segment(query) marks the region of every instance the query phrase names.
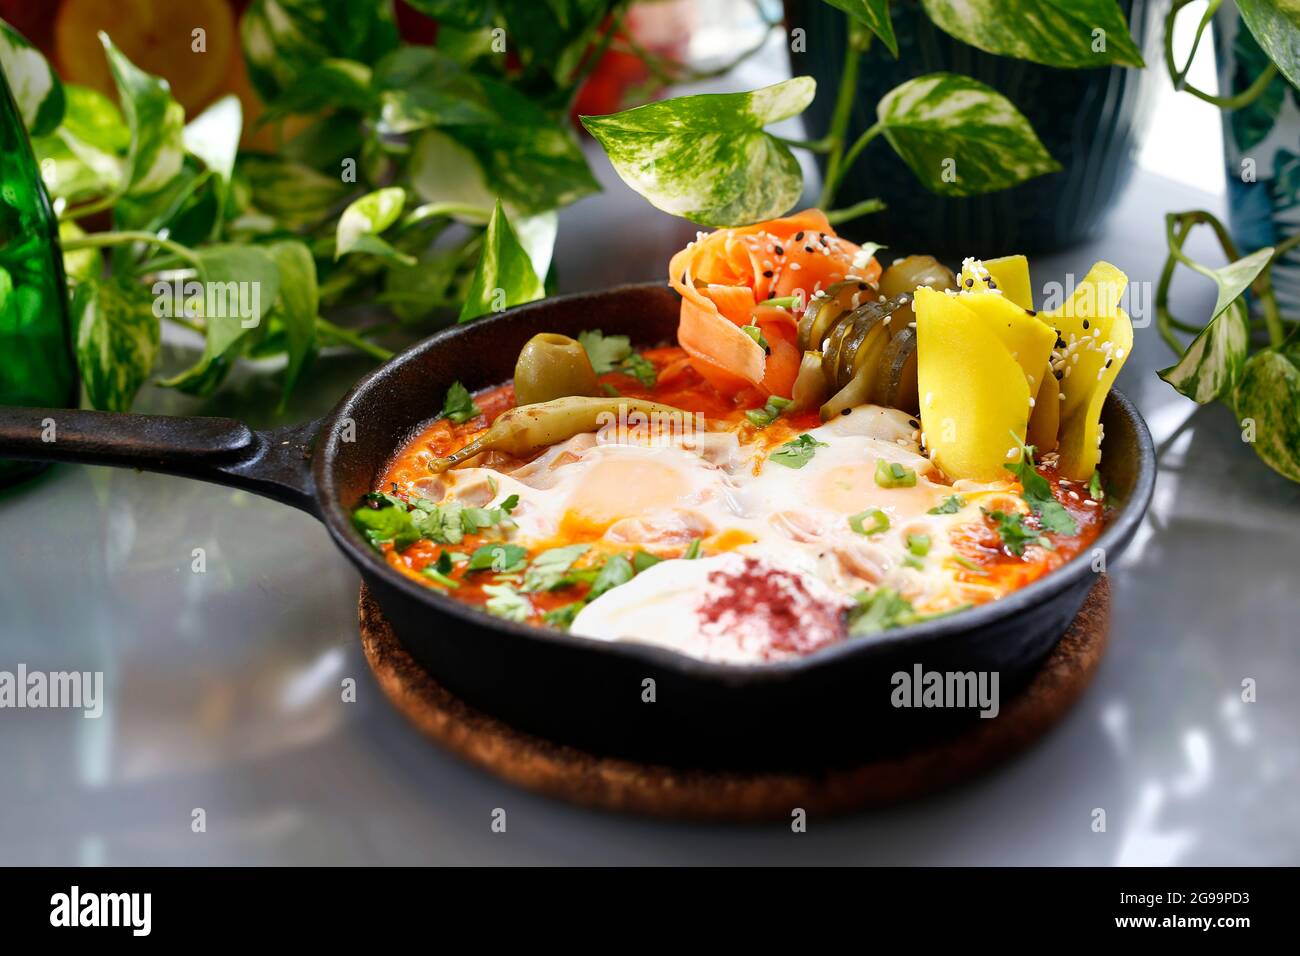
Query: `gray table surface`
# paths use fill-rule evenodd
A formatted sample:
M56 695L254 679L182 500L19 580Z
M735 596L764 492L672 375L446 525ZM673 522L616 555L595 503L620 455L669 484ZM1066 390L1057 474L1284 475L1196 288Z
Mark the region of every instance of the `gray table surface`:
M1060 727L1016 761L955 791L884 812L810 822L808 831L680 824L592 813L513 789L437 750L387 705L365 666L356 628L357 577L312 518L248 494L171 477L64 465L0 496L0 670L103 670L108 704L100 720L61 710L0 710L0 864L837 863L984 864L1279 864L1300 862L1300 650L1300 489L1260 465L1223 407L1197 408L1155 378L1170 357L1150 325L1137 331L1135 350L1118 383L1146 415L1160 449L1160 476L1150 514L1125 558L1111 567L1115 604L1112 644L1093 687ZM663 277L666 259L695 229L650 209L594 158L608 189L564 212L557 255L563 292ZM1149 291L1163 261L1162 214L1218 202L1149 174L1138 174L1099 240L1033 262L1036 283L1082 274L1097 257L1112 260ZM366 359L327 357L285 416L267 417L273 383L253 377L201 406L152 388L144 410L235 415L259 426L321 414L368 365ZM1214 300L1210 284L1190 277L1178 286L1174 304L1189 315L1206 313ZM340 682L355 677L357 702L341 701ZM207 573L190 571L194 548L206 549ZM1241 702L1244 678L1257 680L1258 701ZM1092 832L1093 808L1107 810L1106 833ZM507 810L506 833L490 829L496 808ZM205 810L206 832L191 830L194 808Z

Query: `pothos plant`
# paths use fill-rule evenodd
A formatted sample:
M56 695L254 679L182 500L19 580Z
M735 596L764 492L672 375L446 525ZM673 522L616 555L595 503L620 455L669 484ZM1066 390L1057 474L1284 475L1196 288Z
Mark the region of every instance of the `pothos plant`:
M163 320L203 335L204 349L194 365L155 383L202 395L217 389L239 358L281 356L286 396L323 345L347 345L384 359L372 337L392 326L450 314L463 322L546 294L558 209L599 188L566 121L582 82L609 48L642 56L656 83L692 79L692 71L650 54L619 26L629 0L408 0L439 23L436 47L403 45L397 36L391 0L252 0L241 21L243 56L266 111L256 122L285 130L288 117L306 127L268 153L239 150L244 118L233 96L188 119L163 80L139 69L103 36L118 102L88 88L61 82L36 49L12 29L0 25L0 58L25 118L59 216L76 325L77 357L90 402L98 408L126 409L155 372ZM821 204L829 208L842 173L877 136L885 138L931 189L955 195L998 189L1056 168L1023 116L1002 95L968 78L941 73L904 84L880 102L878 123L854 144L844 138L860 54L874 38L897 53L886 0L829 0L852 16L846 69L831 130L820 140L793 144L770 136L762 127L804 110L816 89L807 76L755 93L676 100L587 122L624 177L665 208L709 225L751 221L789 209L802 190L792 145L825 152L831 165ZM984 49L1069 66L1141 62L1113 0L1020 0L1014 29L993 2L964 2L960 17L949 0L922 0L943 28ZM186 291L175 309L156 290L160 281L256 284L255 315L204 313ZM352 328L327 318L352 301L384 304L388 317ZM874 201L832 213L838 221L879 207ZM107 215L111 228L86 233Z
M1270 270L1300 242L1300 234L1287 235L1274 244L1242 255L1224 224L1208 211L1196 210L1166 216L1168 255L1156 289L1156 320L1159 333L1179 360L1158 374L1178 391L1198 403L1223 402L1235 412L1246 438L1262 461L1287 478L1300 482L1300 320L1281 315ZM1175 86L1242 118L1271 99L1277 107L1290 88L1291 96L1300 96L1300 6L1289 0L1236 0L1241 20L1265 60L1256 78L1238 94L1216 95L1194 88L1185 81L1193 57L1222 0L1210 0L1197 28L1187 62L1176 65L1171 42L1174 19L1192 0L1173 0L1165 28L1165 61ZM1172 315L1169 305L1170 287L1180 265L1216 282L1217 298L1209 320L1190 322ZM1210 229L1229 263L1216 268L1192 259L1184 249L1189 233L1200 225ZM1179 334L1194 336L1187 345Z
M578 91L611 43L627 41L617 26L625 3L614 0L407 0L439 22L437 47L401 43L390 0L252 0L241 18L242 50L250 78L266 109L255 123L274 128L280 145L270 153L240 150L245 123L239 100L229 95L189 118L164 80L138 69L106 35L100 36L116 90L116 101L84 86L62 82L38 50L8 25L0 23L0 58L59 217L76 339L76 355L88 399L98 409L125 410L156 373L162 322L184 326L203 336L203 351L191 366L154 383L203 396L215 390L240 358L280 357L284 395L302 378L320 347L342 345L387 358L373 338L402 324L462 320L543 296L546 291L559 208L599 189L567 118ZM204 289L246 283L258 290L241 311L206 308ZM341 306L379 303L360 324L343 325Z

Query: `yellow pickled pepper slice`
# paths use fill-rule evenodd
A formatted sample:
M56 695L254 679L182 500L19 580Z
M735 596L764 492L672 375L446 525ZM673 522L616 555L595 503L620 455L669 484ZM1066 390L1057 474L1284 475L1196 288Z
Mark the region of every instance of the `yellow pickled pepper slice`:
M1008 477L1003 466L1017 457L1012 435L1024 438L1028 426L1030 390L1024 370L989 322L962 303L967 298L919 287L914 297L918 342L918 389L926 444L936 465L950 477L989 481Z
M1133 332L1129 316L1117 305L1128 282L1126 274L1110 263L1098 261L1076 287L1071 297L1058 309L1041 317L1057 329L1064 343L1062 364L1059 441L1061 475L1072 480L1083 481L1089 479L1100 458L1101 425L1100 416L1105 399L1124 362L1132 352Z
M995 287L1014 304L1026 310L1033 310L1033 294L1028 261L1024 255L1013 255L984 261L968 259L963 264L959 287L965 290L988 289L988 279L992 279ZM967 284L967 279L971 280L971 284Z

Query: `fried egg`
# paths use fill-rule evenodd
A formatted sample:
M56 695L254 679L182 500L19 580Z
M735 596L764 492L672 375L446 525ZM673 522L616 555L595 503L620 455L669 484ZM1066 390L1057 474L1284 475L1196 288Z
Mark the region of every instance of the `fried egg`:
M510 540L533 552L578 543L589 544L592 557L643 551L665 559L583 605L572 622L570 632L587 637L655 644L705 659L734 662L772 660L843 638L844 611L856 593L883 587L895 588L921 613L949 610L972 600L951 541L955 530L981 518L979 506L1019 508L1009 482L944 484L920 448L917 422L901 411L864 405L786 441L738 422L717 422L700 434L655 435L583 434L548 449L540 456L518 467L462 467L445 473L428 495L477 507L517 496ZM903 482L877 481L877 463L905 468ZM961 507L936 508L960 489ZM740 604L727 609L727 595L744 594ZM682 559L689 547L704 557ZM781 609L798 608L793 619Z

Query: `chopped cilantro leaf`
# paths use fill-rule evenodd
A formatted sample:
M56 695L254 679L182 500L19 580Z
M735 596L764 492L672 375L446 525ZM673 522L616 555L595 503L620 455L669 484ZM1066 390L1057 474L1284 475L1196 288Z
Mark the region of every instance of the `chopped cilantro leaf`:
M920 619L910 601L891 588L881 587L869 592L861 592L855 596L856 606L849 611L849 634L856 636L876 634L891 628L913 623Z
M1099 501L1104 499L1105 495L1099 471L1094 469L1088 483L1089 497L1094 500Z
M462 424L481 414L482 410L477 405L464 385L457 381L452 384L448 391L444 402L443 411L444 416L457 424Z
M632 353L629 336L617 335L605 336L598 328L579 333L578 340L586 352L594 370L598 375L614 371L619 364Z
M653 363L638 353L632 353L621 363L620 370L636 379L643 388L649 389L654 388L657 382L657 371Z
M1022 515L1015 513L1008 514L999 510L983 512L994 523L1003 544L1007 551L1016 556L1022 556L1027 546L1037 545L1048 550L1053 549L1049 540L1037 529L1030 526Z
M813 458L817 447L828 447L827 443L818 441L805 433L782 445L780 449L769 456L769 460L791 468L798 469L802 468Z
M938 505L928 510L928 514L937 515L953 514L957 513L966 506L966 502L964 498L959 495L954 494L946 497Z
M1022 443L1016 435L1012 433L1023 453L1019 462L1003 465L1006 469L1016 475L1022 486L1022 498L1038 518L1043 531L1068 535L1078 534L1077 524L1063 505L1054 498L1049 481L1036 470L1034 459L1034 447Z
M629 581L634 577L635 571L631 562L621 555L615 555L606 560L595 580L587 597L588 601L594 600L601 595L613 588Z
M657 556L648 552L642 551L637 551L634 555L632 561L634 572L638 574L650 567L661 562L663 560Z
M377 551L386 542L391 542L394 548L400 551L421 538L404 503L392 495L367 495L365 502L353 512L353 523Z
M589 550L589 545L578 544L549 549L538 554L530 563L524 576L523 591L532 592L552 590L566 583L565 578L575 561Z
M483 591L490 596L485 606L489 613L516 622L525 622L532 614L532 606L528 599L509 584L490 584L483 587Z
M511 573L523 570L526 565L527 550L519 545L494 543L481 546L470 555L467 571L490 570L497 573Z
M549 625L563 631L568 631L578 613L585 605L586 601L577 601L546 612L543 616L543 620Z
M652 362L632 349L629 336L617 335L605 336L599 329L579 332L578 340L585 350L594 370L598 375L617 371L635 378L642 387L648 389L653 388L657 382L657 370ZM614 386L602 382L602 389L615 398L620 394Z

